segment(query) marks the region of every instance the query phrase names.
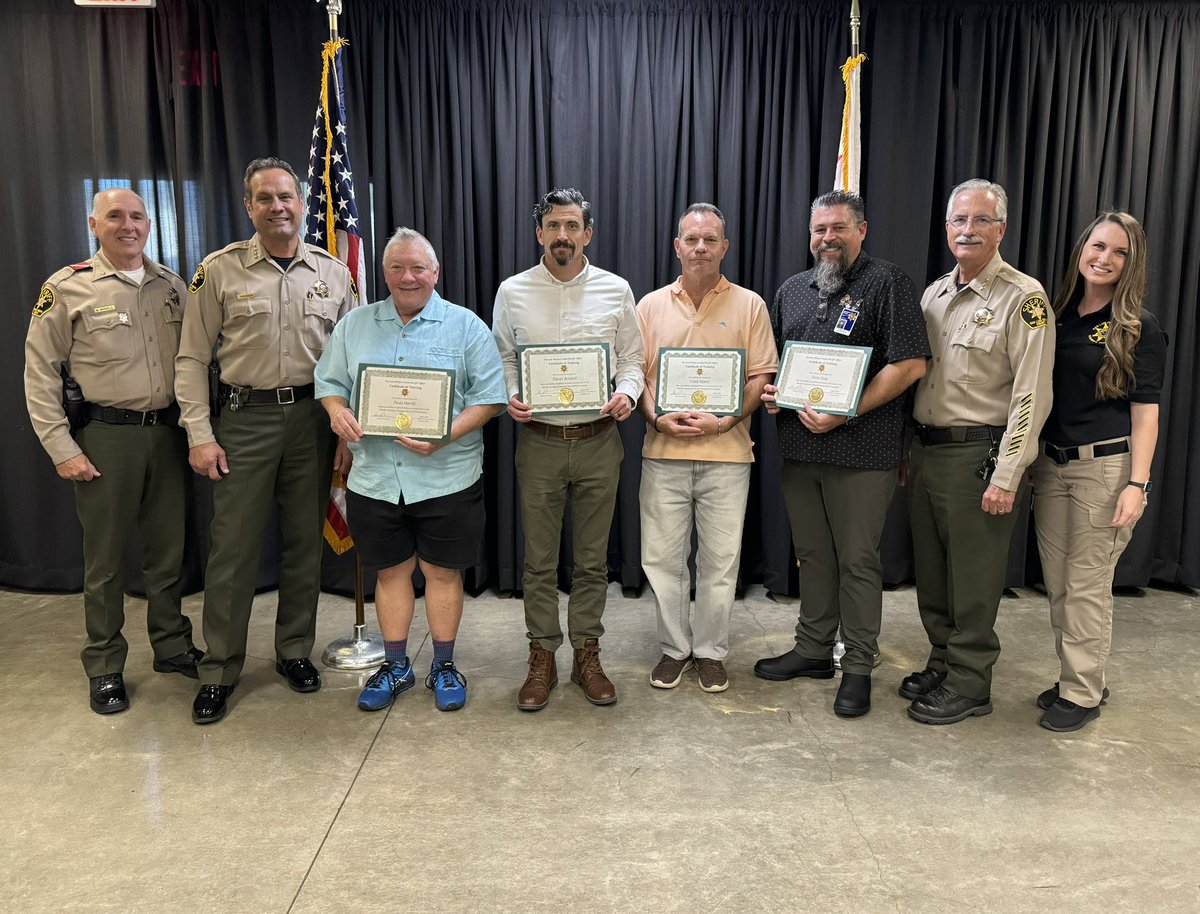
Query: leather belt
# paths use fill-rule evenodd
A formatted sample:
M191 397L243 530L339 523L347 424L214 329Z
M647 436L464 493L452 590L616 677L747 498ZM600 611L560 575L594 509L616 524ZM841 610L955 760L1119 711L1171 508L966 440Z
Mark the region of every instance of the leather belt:
M546 437L553 437L565 440L576 440L590 438L614 424L615 420L610 416L605 416L592 422L576 425L561 426L553 425L532 420L526 425L528 429Z
M141 412L133 410L89 404L87 408L88 419L115 425L151 426L156 425L178 425L179 409L177 404L160 409Z
M973 441L994 440L999 441L1007 428L1003 426L985 426L933 427L918 424L916 430L917 436L923 445L938 445Z
M260 405L289 405L301 400L311 398L314 394L314 384L267 390L229 385L222 382L221 387L222 399L228 399L231 404L235 402L239 405L235 408Z
M1073 460L1090 459L1130 452L1128 439L1123 439L1104 443L1064 448L1060 448L1048 442L1043 442L1043 452L1061 466Z

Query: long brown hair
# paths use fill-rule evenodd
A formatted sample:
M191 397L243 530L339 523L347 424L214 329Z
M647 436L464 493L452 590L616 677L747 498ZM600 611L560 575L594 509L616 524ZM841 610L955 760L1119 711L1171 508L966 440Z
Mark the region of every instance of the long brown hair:
M1136 218L1123 211L1107 211L1101 213L1082 233L1075 244L1061 285L1053 303L1054 314L1060 317L1068 307L1076 307L1083 296L1079 265L1083 250L1094 229L1104 222L1112 222L1123 229L1128 239L1128 251L1122 273L1115 287L1111 304L1112 320L1105 339L1105 353L1096 378L1095 393L1098 400L1127 398L1134 383L1134 349L1140 337L1142 302L1145 295L1147 267L1147 246L1144 230Z

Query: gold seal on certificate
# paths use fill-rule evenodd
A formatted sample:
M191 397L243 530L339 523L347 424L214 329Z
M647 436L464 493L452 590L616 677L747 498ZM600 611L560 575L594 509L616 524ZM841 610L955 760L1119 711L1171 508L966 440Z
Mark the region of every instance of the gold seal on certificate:
M582 344L522 345L518 347L518 382L520 399L530 407L534 415L549 414L596 413L609 401L610 392L609 345L605 343Z
M454 397L455 371L426 368L402 368L392 365L363 364L359 368L357 388L358 394L356 415L364 435L394 437L399 434L418 439L444 441L449 439Z
M745 349L701 349L662 347L659 351L655 406L656 414L701 410L719 416L741 414L743 403Z
M776 405L791 409L803 409L805 405L817 412L849 416L856 415L858 403L865 385L866 373L873 348L790 340L785 343L776 382Z

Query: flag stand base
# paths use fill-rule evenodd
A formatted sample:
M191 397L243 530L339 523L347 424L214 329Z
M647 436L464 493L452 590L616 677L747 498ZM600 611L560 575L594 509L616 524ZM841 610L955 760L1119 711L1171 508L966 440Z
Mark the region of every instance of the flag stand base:
M365 624L355 624L353 634L349 637L331 641L322 654L323 663L331 669L344 670L362 670L380 665L385 659L382 635L367 633Z

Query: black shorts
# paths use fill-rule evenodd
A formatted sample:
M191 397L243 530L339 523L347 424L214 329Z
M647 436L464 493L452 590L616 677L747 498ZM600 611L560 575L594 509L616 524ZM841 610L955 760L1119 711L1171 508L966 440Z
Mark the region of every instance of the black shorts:
M403 501L398 505L375 499L347 490L347 522L355 545L358 549L365 569L377 571L401 564L416 554L419 559L435 566L462 570L473 566L478 562L485 517L483 498L483 481L481 477L472 485L461 491L407 505Z

